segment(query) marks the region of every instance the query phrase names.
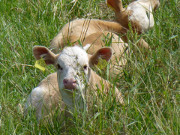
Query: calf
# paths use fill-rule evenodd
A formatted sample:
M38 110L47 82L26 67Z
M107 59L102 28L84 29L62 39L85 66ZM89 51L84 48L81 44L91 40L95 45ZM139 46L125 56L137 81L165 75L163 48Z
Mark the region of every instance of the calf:
M154 23L152 12L154 10L159 6L159 0L138 0L133 2L129 4L127 8L123 8L122 1L120 0L107 0L107 4L111 6L114 9L116 18L117 21L107 21L95 19L77 19L72 21L64 26L55 38L51 41L51 45L50 48L51 48L53 52L57 53L59 50L59 48L63 48L65 46L67 42L75 42L79 40L82 42L89 36L92 34L101 32L102 33L106 32L113 33L120 35L124 42L128 42L127 31L128 29L129 31L129 24L130 22L133 30L134 31L135 31L139 34L140 34L152 27L153 27ZM142 39L140 39L138 43L139 46L143 48L149 48L148 44ZM96 39L95 37L91 42L91 45Z
M137 0L131 3L126 7L128 8L123 8L122 1L120 0L107 0L107 4L111 6L115 12L115 15L117 19L117 23L118 22L123 26L128 29L129 29L129 22L132 26L133 30L139 33L140 34L146 31L154 26L154 20L152 12L156 10L159 6L160 4L159 0Z
M77 110L89 109L91 104L90 103L92 99L92 92L93 96L97 96L97 88L100 90L101 94L106 94L104 95L111 94L115 97L116 101L123 105L123 100L121 92L115 87L114 90L112 84L106 80L105 80L95 73L89 66L92 62L97 63L100 58L104 58L108 62L111 57L113 52L111 48L102 48L97 51L94 55L88 57L88 55L85 50L87 50L90 46L89 44L83 48L79 47L80 46L68 47L64 48L60 54L56 55L49 50L45 47L40 46L36 46L33 48L33 52L36 59L43 58L47 65L52 64L57 68L57 77L55 73L51 74L45 79L33 90L28 98L27 102L25 106L25 111L31 106L36 109L36 115L39 120L43 115L48 115L50 109L52 111L60 103L62 106L62 110L64 105L67 106L68 110L73 112L75 107ZM42 114L43 111L46 114ZM49 81L47 81L50 80L50 84Z

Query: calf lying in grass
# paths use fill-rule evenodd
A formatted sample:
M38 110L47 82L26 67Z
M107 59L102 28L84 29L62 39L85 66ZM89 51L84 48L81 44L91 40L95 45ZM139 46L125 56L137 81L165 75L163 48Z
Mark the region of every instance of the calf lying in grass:
M122 1L120 0L107 0L107 4L111 7L112 7L115 12L115 15L117 19L117 23L118 22L124 27L128 29L129 29L129 23L131 24L133 31L135 31L139 33L140 34L146 31L154 26L154 18L152 12L156 10L159 6L160 4L159 0L138 0L134 1L127 6L127 8L123 8Z
M109 82L105 80L95 73L89 66L93 61L98 61L100 57L104 59L108 62L111 57L113 52L111 48L102 48L97 51L94 55L89 58L86 52L90 45L86 45L84 49L78 46L64 48L60 54L56 55L46 48L47 47L37 46L33 48L33 52L36 59L43 58L47 65L52 64L57 68L57 77L55 73L51 74L39 84L39 86L34 89L29 96L27 102L25 106L26 111L31 105L36 111L36 115L38 119L41 119L42 115L47 115L51 112L57 107L60 102L65 105L66 105L69 111L73 112L75 107L78 110L82 110L84 109L89 110L91 104L92 96L97 96L98 92L97 89L99 89L102 96L103 95L112 94L115 100L121 104L123 104L123 100L121 92ZM57 79L59 88L57 88L57 84L53 85L48 81L52 82Z
M74 20L64 26L58 34L51 42L51 46L50 46L53 52L57 53L59 50L59 48L63 48L68 42L74 43L73 42L80 40L82 43L89 35L101 32L102 33L106 32L113 33L119 35L120 35L124 42L128 42L127 32L130 28L129 29L129 24L131 24L132 28L132 30L137 32L139 34L143 33L145 31L154 26L154 21L152 11L156 9L159 5L159 0L138 0L133 2L129 4L127 8L123 8L122 1L120 0L107 0L107 4L109 5L114 9L117 21L107 21L95 19L80 19ZM144 48L149 48L148 44L142 39L140 39L138 45ZM93 40L92 40L90 44L91 44L99 37L97 37Z

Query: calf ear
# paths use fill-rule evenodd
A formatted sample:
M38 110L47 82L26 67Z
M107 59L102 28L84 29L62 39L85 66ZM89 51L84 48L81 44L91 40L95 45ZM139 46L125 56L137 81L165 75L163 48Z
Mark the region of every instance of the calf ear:
M97 65L100 59L105 59L103 60L109 61L113 53L113 50L109 47L105 47L100 49L96 52L96 53L91 56L89 60L89 64L90 66Z
M115 12L119 12L123 11L123 7L122 2L121 0L106 0L107 5L112 8Z
M33 46L33 51L34 57L38 60L42 58L43 58L45 62L47 65L52 64L54 64L57 57L57 55L56 55L49 50L48 48L41 46L35 46L34 48Z

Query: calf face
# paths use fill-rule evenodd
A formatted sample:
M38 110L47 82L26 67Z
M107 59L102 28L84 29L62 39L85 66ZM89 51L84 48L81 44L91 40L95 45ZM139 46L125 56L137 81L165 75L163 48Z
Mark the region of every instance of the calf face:
M61 52L56 61L55 65L57 69L58 77L58 83L60 84L59 88L62 89L66 89L73 90L83 88L85 88L85 86L83 85L86 80L87 83L88 77L88 69L89 65L88 60L88 56L86 52L84 51L79 47L75 46L76 47L70 47L66 48Z
M86 104L85 95L87 88L87 84L89 83L89 79L91 75L91 68L88 66L90 65L98 63L99 57L108 61L111 58L112 54L112 49L110 48L102 48L100 49L89 59L87 54L85 50L87 50L90 46L89 44L82 48L78 46L68 47L63 49L60 54L56 55L49 50L45 47L39 46L34 47L33 50L34 55L36 59L38 59L42 58L45 60L46 64L53 64L57 69L57 76L59 88L62 98L64 102L71 110L76 106L77 109L81 109L86 108Z
M73 47L69 47L64 49L63 50L58 57L56 61L57 72L58 78L59 89L62 95L63 99L63 100L68 106L72 107L74 103L78 103L81 109L82 107L83 109L83 101L85 100L83 94L84 96L85 85L88 81L89 65L88 60L88 56L86 52L79 47L77 46ZM73 95L74 93L74 97L73 99ZM74 99L75 101L72 100Z

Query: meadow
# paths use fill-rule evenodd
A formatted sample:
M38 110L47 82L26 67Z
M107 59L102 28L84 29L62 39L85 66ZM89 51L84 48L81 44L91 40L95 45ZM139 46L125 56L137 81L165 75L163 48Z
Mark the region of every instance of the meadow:
M128 62L127 66L123 69L123 74L116 79L110 80L112 83L119 82L118 88L122 91L125 102L125 106L120 106L110 101L104 101L104 103L96 107L96 111L93 116L85 114L80 118L78 114L74 114L71 124L65 127L57 118L53 119L52 123L45 124L37 122L36 118L33 111L24 117L19 106L24 104L29 94L33 88L37 86L40 81L49 74L55 71L54 66L49 66L45 72L34 67L35 59L32 53L33 46L38 45L42 45L49 47L51 41L65 24L74 19L79 18L93 18L105 20L114 20L114 14L112 10L106 6L104 0L78 0L77 3L71 3L73 0L0 0L0 134L4 135L15 134L81 134L101 134L105 135L114 134L128 134L149 135L153 134L176 135L180 134L180 44L180 1L176 0L160 0L161 4L158 10L154 13L155 25L151 30L141 35L149 44L151 48L148 52L140 49L136 46L136 42L129 42L129 46L134 49L127 58ZM124 6L128 4L131 0L123 0ZM108 78L107 73L103 73L103 78ZM138 36L136 40L140 38Z

